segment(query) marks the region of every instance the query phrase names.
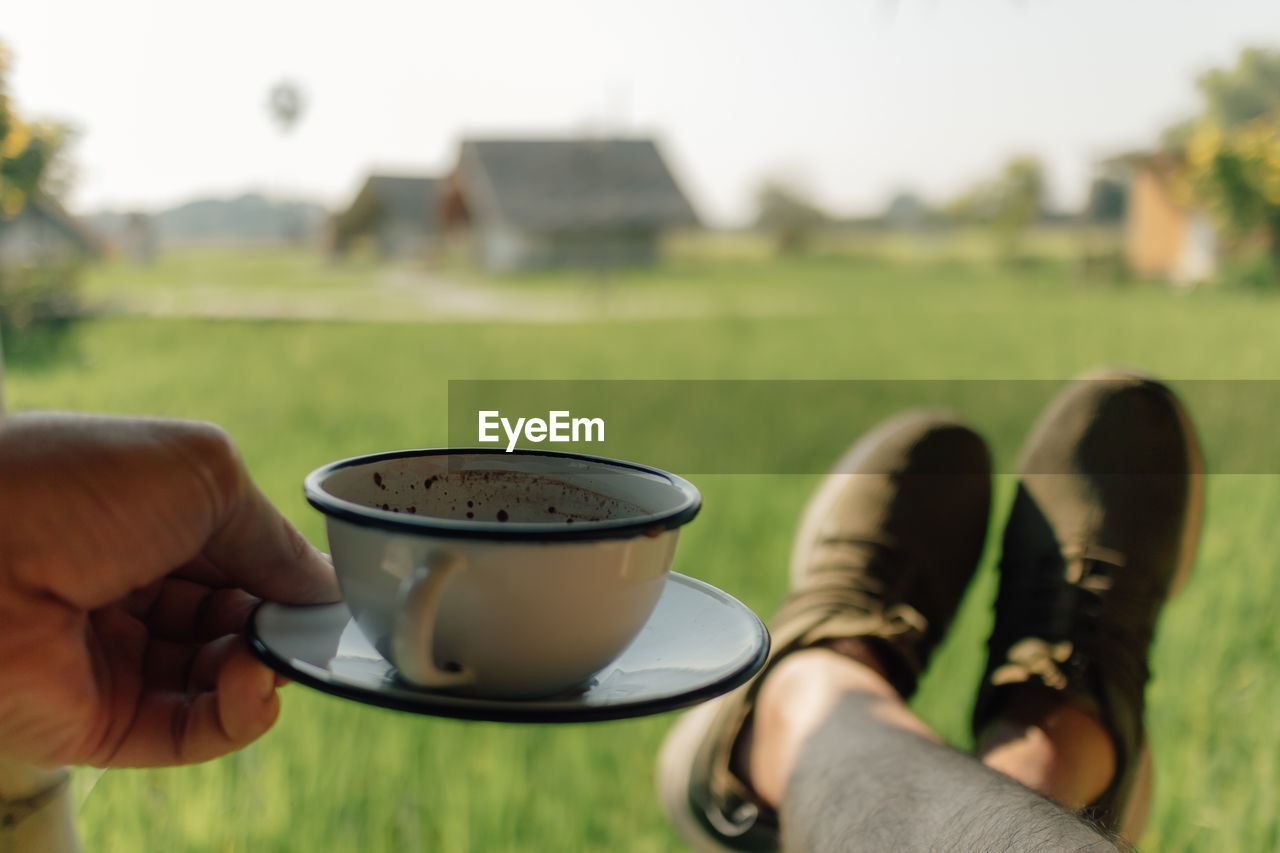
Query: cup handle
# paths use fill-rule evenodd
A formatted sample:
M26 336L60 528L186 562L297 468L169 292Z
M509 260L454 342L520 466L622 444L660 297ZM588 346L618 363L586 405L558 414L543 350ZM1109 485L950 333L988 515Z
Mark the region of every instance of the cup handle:
M436 552L428 556L425 562L401 582L398 592L398 605L392 635L392 655L397 668L406 681L426 687L451 687L472 683L475 673L468 668L452 670L442 669L435 664L433 644L440 599L449 580L466 565L464 559L457 554Z

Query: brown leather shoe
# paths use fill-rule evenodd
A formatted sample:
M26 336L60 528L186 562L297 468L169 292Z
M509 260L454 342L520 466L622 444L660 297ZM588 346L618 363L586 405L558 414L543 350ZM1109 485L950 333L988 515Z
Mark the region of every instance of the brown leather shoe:
M902 696L909 695L951 620L978 562L987 529L990 499L990 454L980 437L950 416L916 411L883 423L852 447L811 500L799 526L792 557L791 589L771 623L773 647L762 674L745 687L689 712L669 734L658 762L658 795L674 825L690 843L703 850L763 851L777 849L777 818L732 767L733 749L752 713L759 684L776 661L794 651L853 637L865 638Z
M974 731L979 733L998 717L1012 687L1033 683L1060 693L1064 700L1096 716L1111 736L1116 754L1116 772L1108 789L1084 813L1112 831L1119 829L1144 747L1143 715L1148 653L1160 610L1169 593L1184 579L1194 558L1203 508L1203 462L1189 417L1173 393L1158 382L1130 373L1110 372L1074 382L1052 402L1038 423L1022 454L1017 494L1004 534L994 628L989 641L989 660L974 712Z

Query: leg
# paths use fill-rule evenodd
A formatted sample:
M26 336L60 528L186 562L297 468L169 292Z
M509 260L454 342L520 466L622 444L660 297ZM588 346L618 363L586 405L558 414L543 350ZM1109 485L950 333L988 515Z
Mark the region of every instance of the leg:
M1117 848L1107 839L1051 801L941 744L933 733L911 712L869 659L862 661L825 648L797 652L775 666L761 687L746 758L753 787L780 811L783 848L792 851L992 851L1111 851Z
M679 833L703 851L770 851L790 837L795 849L813 849L809 837L798 834L848 796L872 803L882 775L864 769L882 751L891 775L911 771L940 755L984 779L997 775L943 747L905 705L931 653L944 634L978 560L987 526L990 495L989 455L979 436L947 416L917 412L884 423L854 445L812 498L799 526L791 561L792 587L772 621L773 649L762 676L748 686L688 713L668 735L658 762L658 797ZM881 819L887 828L929 801L880 802L867 819L842 817L831 830L845 842L857 831L877 850ZM949 833L933 839L943 849L950 845Z

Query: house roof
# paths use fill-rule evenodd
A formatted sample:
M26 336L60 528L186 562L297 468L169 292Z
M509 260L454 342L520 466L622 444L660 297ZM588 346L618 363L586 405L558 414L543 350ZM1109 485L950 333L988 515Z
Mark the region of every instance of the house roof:
M415 224L428 231L435 228L440 206L440 180L416 175L371 174L342 218L358 230L369 226L377 220L391 220Z
M1185 163L1185 154L1181 151L1170 149L1161 149L1153 151L1141 150L1136 150L1125 152L1108 157L1099 162L1103 167L1136 168L1143 167L1161 171L1170 171L1182 167Z
M457 178L472 214L480 219L493 218L511 226L540 231L638 227L642 228L698 225L697 216L672 175L652 139L472 139L463 142Z
M0 213L0 228L8 221L15 221L25 216L41 218L48 222L81 251L90 257L100 257L104 252L103 243L97 235L86 225L68 212L57 199L42 192L38 192L30 196L17 216L9 218Z
M1194 198L1185 178L1187 167L1186 157L1183 152L1165 149L1152 152L1130 152L1104 161L1104 165L1125 169L1130 182L1141 174L1152 180L1171 208L1186 213L1204 210L1204 206Z
M377 196L387 214L393 218L432 226L439 212L440 181L434 178L411 177L407 175L375 174L370 176L365 186Z

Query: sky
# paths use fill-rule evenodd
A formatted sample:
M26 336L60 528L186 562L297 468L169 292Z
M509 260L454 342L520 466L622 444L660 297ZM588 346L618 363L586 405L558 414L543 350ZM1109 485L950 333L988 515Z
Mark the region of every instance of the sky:
M754 191L769 176L795 183L837 216L878 212L901 189L940 203L997 170L1007 157L1029 152L1045 162L1054 206L1079 206L1096 163L1109 154L1152 146L1162 128L1197 110L1196 74L1232 63L1242 46L1280 46L1280 3L1275 0L861 0L495 0L442 4L425 0L221 0L216 4L173 3L168 0L14 0L0 10L0 41L11 51L10 92L21 116L68 121L81 131L72 154L79 173L69 200L72 210L154 209L196 197L258 191L344 205L370 170L426 175L450 170L460 141L469 136L653 135L706 222L731 226L751 219ZM307 93L307 108L294 131L282 135L268 117L267 92L281 79L293 80Z

